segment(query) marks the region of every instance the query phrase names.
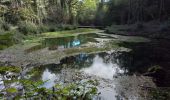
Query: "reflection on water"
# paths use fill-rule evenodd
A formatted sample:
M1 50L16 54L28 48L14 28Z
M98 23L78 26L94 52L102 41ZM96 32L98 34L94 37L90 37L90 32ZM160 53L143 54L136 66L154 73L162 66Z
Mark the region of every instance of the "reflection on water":
M93 62L92 65L87 68L83 68L82 71L84 71L84 72L89 74L98 76L102 78L111 79L113 79L113 77L118 75L119 74L123 74L125 71L119 67L119 65L115 63L113 63L110 61L107 63L104 62L103 58L102 58L97 55L96 55L94 59L93 58Z
M48 81L43 85L47 88L50 88L55 85L55 81L57 77L56 76L55 74L50 72L49 69L47 69L43 72L42 77L43 82L44 81Z
M39 79L46 80L51 79L44 86L48 88L51 87L57 82L70 82L75 81L75 70L89 75L94 78L101 79L100 84L98 88L101 93L102 97L100 98L105 98L105 100L114 100L112 99L118 100L122 100L126 98L132 99L130 100L135 100L140 98L141 88L140 86L147 85L146 87L148 87L152 86L152 85L146 77L142 76L140 76L140 74L145 73L148 69L150 67L154 65L159 65L164 68L169 69L169 65L170 65L169 61L170 57L170 47L168 46L169 42L158 42L160 43L153 42L155 43L150 43L132 44L130 45L126 43L121 46L126 47L132 48L133 51L129 52L116 52L111 54L107 53L91 54L80 54L76 56L73 56L62 59L58 65L53 65L53 64L40 67L42 71L43 75L39 76ZM168 85L169 81L164 81L166 77L163 81L163 78L159 79L161 81L161 85L165 86ZM83 77L82 79L87 79L87 77ZM79 44L78 42L76 43L75 41L75 44ZM167 78L170 78L168 76L167 74ZM86 38L82 38L82 40L84 39ZM80 43L82 43L81 40Z
M66 38L63 37L59 38L46 38L43 42L43 46L45 47L49 47L50 50L62 49L66 48L70 48L78 46L82 43L81 42L80 40L75 38L76 37L68 37Z
M27 53L30 53L37 50L41 50L40 49L48 47L49 50L62 50L66 48L71 48L80 46L89 42L98 43L98 39L104 38L109 39L107 38L112 38L112 39L114 38L107 35L98 34L94 33L90 33L86 34L80 34L77 36L62 37L52 38L46 38L40 42L42 43L37 45L36 45L24 51Z
M64 37L52 38L46 38L42 43L43 47L49 47L50 50L62 49L66 48L70 48L79 46L88 42L96 42L98 41L94 38L109 38L109 36L101 35L95 33L92 33L88 34L81 34L77 36Z
M132 72L136 72L133 70L131 59L126 59L128 58L132 58L125 52L117 52L111 54L105 53L93 54L87 55L89 54L82 54L75 56L68 57L64 59L62 59L60 64L57 65L53 64L40 67L43 72L41 76L40 77L43 81L49 80L44 86L47 88L51 88L56 83L70 83L74 81L79 80L88 79L90 75L91 79L95 79L99 80L100 85L98 87L99 92L101 92L101 93L98 98L102 100L111 100L115 99L116 100L120 100L126 98L126 97L123 96L129 96L128 98L132 98L136 97L140 95L140 93L134 91L137 91L135 90L141 91L138 88L138 86L142 85L147 83L137 76L127 76ZM77 71L85 73L83 76L79 76L80 79L77 79ZM126 92L128 93L123 94L121 93Z
M57 65L53 64L40 67L40 70L38 71L44 71L39 74L43 74L37 77L39 77L44 81L48 81L44 86L48 88L52 87L55 83L56 82L64 82L67 80L72 81L72 79L71 74L73 77L75 73L73 72L76 70L80 72L83 72L89 75L96 76L100 78L108 79L112 79L111 80L115 77L123 75L127 73L128 73L128 69L127 69L123 67L122 66L119 61L119 57L118 53L114 53L110 55L111 54L105 53L102 53L98 54L89 54L91 55L84 54L80 54L76 56L72 56L61 60L61 63ZM35 77L36 79L38 78L36 77Z

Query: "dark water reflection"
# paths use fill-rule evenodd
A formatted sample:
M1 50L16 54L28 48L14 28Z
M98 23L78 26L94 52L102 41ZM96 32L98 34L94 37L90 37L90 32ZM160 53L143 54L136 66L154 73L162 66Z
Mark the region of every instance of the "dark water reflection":
M164 87L169 87L170 85L170 51L170 42L169 40L165 40L159 39L157 40L153 40L152 42L148 43L125 43L120 46L122 46L127 47L132 49L133 51L128 53L129 55L129 59L131 59L131 66L134 66L129 69L130 70L128 71L133 73L137 71L140 73L144 73L150 68L153 66L160 66L162 70L157 72L157 73L151 76L156 79L155 83L156 81L157 86Z

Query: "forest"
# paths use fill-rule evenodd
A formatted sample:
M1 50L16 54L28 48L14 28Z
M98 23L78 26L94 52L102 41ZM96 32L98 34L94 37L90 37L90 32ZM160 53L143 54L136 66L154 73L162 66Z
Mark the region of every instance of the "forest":
M0 0L0 99L5 100L35 100L97 100L170 100L170 15L170 0Z
M14 26L18 26L18 28L31 24L33 28L47 26L56 26L56 27L60 25L72 25L79 26L77 25L88 26L104 26L104 27L112 25L119 25L141 23L153 21L163 22L168 21L170 12L170 8L169 5L170 1L168 0L149 0L151 1L145 0L2 0L0 1L0 5L1 13L0 11L1 23L1 31L6 30L8 30L9 25Z

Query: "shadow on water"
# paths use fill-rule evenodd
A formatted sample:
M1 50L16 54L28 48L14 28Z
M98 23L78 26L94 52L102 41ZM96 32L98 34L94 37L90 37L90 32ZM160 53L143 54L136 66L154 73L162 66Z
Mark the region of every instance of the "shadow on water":
M157 85L157 86L164 87L170 87L170 52L170 42L167 40L163 40L159 39L161 40L153 40L152 42L148 43L124 43L120 45L128 48L132 48L133 51L128 54L131 56L132 60L131 66L134 66L132 71L138 70L140 73L144 73L144 75L150 76L154 78L156 80L154 80Z

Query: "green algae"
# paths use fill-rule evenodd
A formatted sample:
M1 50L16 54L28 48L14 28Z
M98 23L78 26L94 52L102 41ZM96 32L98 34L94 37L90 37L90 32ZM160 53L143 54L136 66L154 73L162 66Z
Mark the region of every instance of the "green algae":
M71 30L63 31L49 32L44 33L37 35L30 35L25 38L22 42L26 44L29 43L38 43L42 41L43 40L45 39L43 38L52 38L63 37L76 36L80 34L84 34L88 33L101 31L102 30L87 28L78 28L80 29Z

